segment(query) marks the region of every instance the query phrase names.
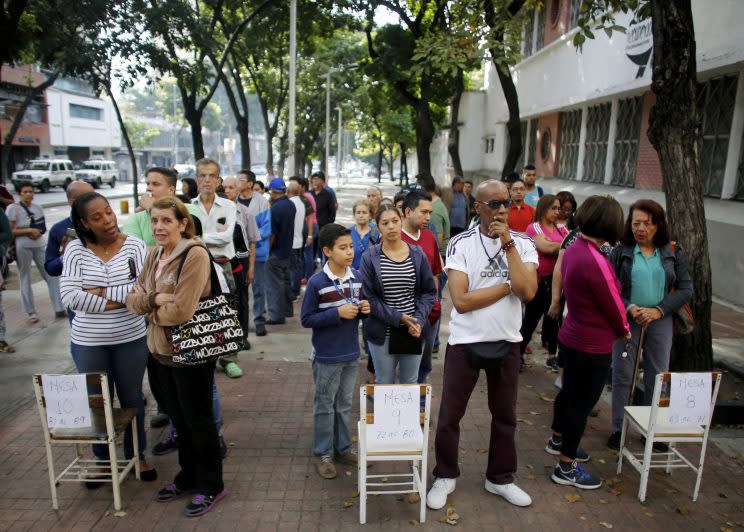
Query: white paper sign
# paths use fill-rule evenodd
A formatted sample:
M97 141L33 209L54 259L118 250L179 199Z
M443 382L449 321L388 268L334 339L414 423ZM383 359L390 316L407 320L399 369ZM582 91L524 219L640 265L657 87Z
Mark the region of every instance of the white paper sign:
M711 406L712 388L711 373L671 373L670 388L670 403L666 422L671 425L689 426L694 425L706 425L709 420Z
M423 438L421 426L417 424L413 426L389 427L375 425L369 426L368 430L371 430L375 448L380 449L388 448L393 449L397 446L403 446L408 449L411 445L421 445Z
M420 401L419 386L413 386L377 385L374 391L374 423L378 428L395 429L403 427L419 426Z
M82 428L91 426L91 413L88 398L86 379L86 375L42 375L43 390L47 411L47 423L49 428Z

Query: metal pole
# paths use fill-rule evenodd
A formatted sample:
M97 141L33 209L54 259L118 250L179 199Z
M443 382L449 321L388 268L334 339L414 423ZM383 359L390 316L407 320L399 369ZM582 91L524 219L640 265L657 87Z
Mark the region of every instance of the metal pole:
M336 176L340 181L340 176L342 168L342 108L341 106L337 107L338 111L338 136L337 140L336 171Z
M330 108L331 86L331 72L330 68L326 75L326 98L325 121L325 154L324 169L327 179L329 172L328 163L329 159L330 139Z
M288 156L287 161L288 171L285 167L285 173L288 177L295 174L295 134L296 90L296 27L297 5L296 0L290 0L290 31L289 84L289 102L288 135Z
M176 114L177 110L176 103L176 86L175 81L172 87L173 111L173 125L174 129L173 134L173 167L178 163L178 129L176 119Z

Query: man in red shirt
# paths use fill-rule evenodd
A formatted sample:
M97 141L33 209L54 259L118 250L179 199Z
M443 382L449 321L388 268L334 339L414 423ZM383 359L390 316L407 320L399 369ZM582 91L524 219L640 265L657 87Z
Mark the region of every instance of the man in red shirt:
M442 261L438 246L437 240L432 231L427 228L432 214L432 197L423 190L413 189L404 199L403 204L404 218L402 234L402 239L410 245L422 247L434 277L435 286L438 282L438 276L443 270ZM424 339L424 346L419 371L418 383L425 384L432 368L431 361L434 329L428 321L423 325L422 335Z
M510 194L512 202L509 213L509 217L508 224L510 229L524 233L529 225L533 221L535 209L524 202L524 196L526 192L526 184L519 176L511 182Z

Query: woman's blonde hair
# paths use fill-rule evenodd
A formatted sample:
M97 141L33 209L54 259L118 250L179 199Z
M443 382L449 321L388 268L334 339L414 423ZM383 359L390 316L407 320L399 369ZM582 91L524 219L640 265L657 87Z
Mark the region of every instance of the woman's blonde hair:
M186 220L186 227L182 233L182 237L188 239L194 238L196 233L195 226L191 215L183 203L176 196L169 196L156 199L152 204L151 209L157 209L162 210L169 209L174 215L179 222Z
M361 205L366 206L371 215L372 213L372 209L371 204L367 199L363 198L358 200L353 204L352 209L352 214L355 215L357 207Z

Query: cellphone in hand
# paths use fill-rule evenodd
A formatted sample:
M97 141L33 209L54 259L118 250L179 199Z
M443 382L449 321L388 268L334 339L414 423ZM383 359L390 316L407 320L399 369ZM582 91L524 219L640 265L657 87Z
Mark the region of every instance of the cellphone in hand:
M220 224L224 225L226 223L226 219L225 217L221 217L217 219L218 224Z

